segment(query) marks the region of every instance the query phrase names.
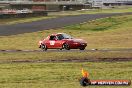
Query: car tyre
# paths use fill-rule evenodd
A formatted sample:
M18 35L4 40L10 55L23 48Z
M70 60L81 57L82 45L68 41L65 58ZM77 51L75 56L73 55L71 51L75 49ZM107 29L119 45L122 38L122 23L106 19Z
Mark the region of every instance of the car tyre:
M61 51L63 48L60 48Z
M41 48L44 52L45 51L47 50L47 46L45 44L41 44Z
M62 48L66 50L70 50L69 44L65 43L64 43L62 47Z
M81 47L80 50L85 50L85 47Z

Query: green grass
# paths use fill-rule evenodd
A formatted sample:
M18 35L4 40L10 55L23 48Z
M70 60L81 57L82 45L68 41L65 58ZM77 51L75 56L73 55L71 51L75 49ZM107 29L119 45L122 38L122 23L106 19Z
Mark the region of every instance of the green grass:
M28 50L38 49L38 41L44 38L53 33L58 33L62 32L67 33L71 35L76 38L81 38L87 41L88 42L88 46L87 49L98 48L132 48L132 37L131 39L132 33L132 17L131 15L128 15L124 16L118 16L106 18L100 19L93 21L83 23L75 25L67 26L66 27L54 30L55 29L41 31L32 33L28 33L16 35L8 36L0 36L1 45L0 43L0 49L23 49L21 50L30 49Z
M0 80L0 84L1 88L41 88L82 88L79 83L78 78L79 80L82 76L81 73L81 69L82 67L90 73L90 79L128 79L132 80L132 62L114 62L112 63L108 62L104 62L96 63L98 62L93 63L91 62L87 62L85 63L30 63L28 64L24 63L4 64L0 64L0 76L1 74ZM125 87L123 86L90 86L87 88L112 88L123 88ZM131 88L132 86L126 86L125 88Z

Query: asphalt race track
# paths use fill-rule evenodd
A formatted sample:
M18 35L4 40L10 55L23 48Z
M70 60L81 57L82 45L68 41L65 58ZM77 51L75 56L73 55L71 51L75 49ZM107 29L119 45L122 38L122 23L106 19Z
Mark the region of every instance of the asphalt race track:
M53 49L49 49L46 51L40 50L42 49L38 50L0 50L0 52L97 52L95 51L99 52L97 51L101 52L105 52L116 51L123 51L132 52L132 48L128 49L93 49L81 50L77 49L65 50Z
M82 15L72 16L68 16L56 18L49 19L37 21L36 22L22 23L18 24L6 25L0 25L0 36L6 36L20 34L24 33L28 33L33 32L40 31L48 29L53 29L63 27L69 25L76 24L89 21L101 18L114 16L121 15L131 15L132 13L132 12L128 12L130 13L111 13L107 14L109 13L105 14L107 13L101 14L88 14Z

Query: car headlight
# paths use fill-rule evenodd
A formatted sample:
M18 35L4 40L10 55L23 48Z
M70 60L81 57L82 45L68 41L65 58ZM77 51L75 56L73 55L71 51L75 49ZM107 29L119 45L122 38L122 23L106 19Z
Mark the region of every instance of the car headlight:
M85 43L81 43L81 45L85 45Z

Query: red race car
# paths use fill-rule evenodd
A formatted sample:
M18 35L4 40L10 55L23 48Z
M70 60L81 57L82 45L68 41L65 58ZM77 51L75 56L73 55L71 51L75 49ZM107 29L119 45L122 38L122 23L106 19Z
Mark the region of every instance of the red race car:
M40 48L45 51L48 49L61 49L59 50L66 49L64 50L77 49L84 50L87 45L86 41L85 41L81 39L76 39L67 34L63 33L56 33L58 34L54 34L50 35L46 38L40 41L39 42L39 48Z

